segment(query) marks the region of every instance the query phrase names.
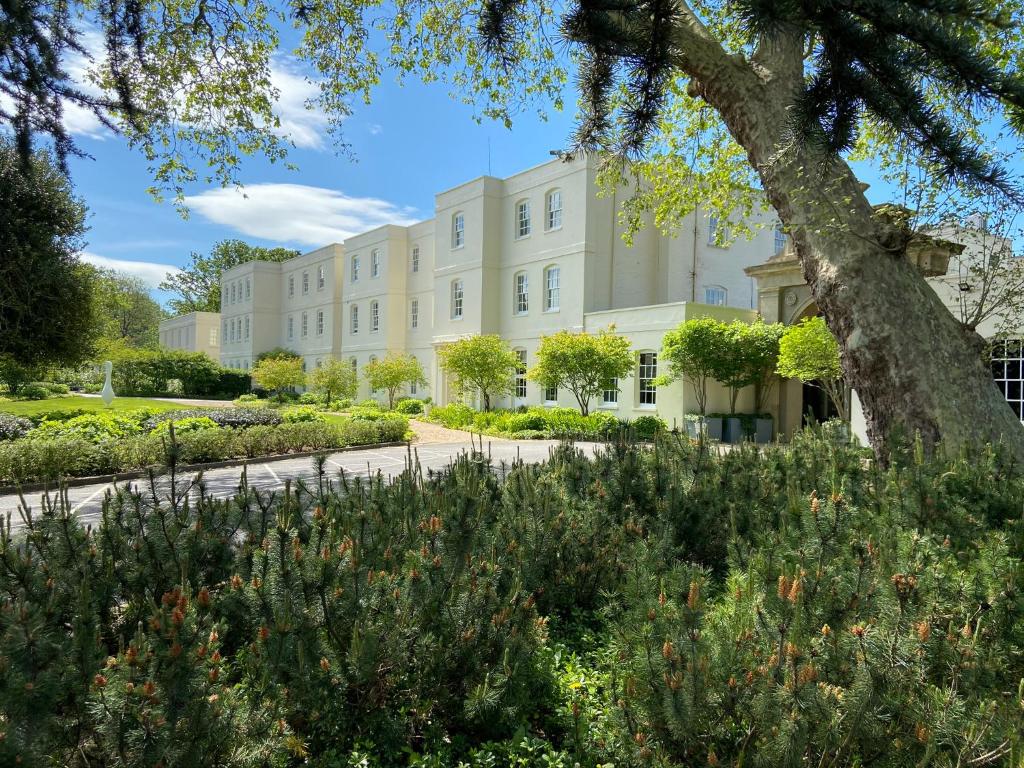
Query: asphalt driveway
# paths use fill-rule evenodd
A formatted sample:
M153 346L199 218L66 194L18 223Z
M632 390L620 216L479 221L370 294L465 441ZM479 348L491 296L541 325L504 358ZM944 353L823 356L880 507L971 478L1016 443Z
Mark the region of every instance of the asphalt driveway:
M329 454L326 467L333 475L343 470L349 476L371 476L379 472L387 478L402 473L410 459L410 450L403 445ZM311 478L315 475L313 460L310 456L271 462L262 462L256 458L244 464L250 487L266 490L283 488L286 479ZM488 440L485 436L482 449L497 466L518 459L531 463L545 461L558 441L542 440L538 441ZM418 461L423 470L439 471L449 466L454 457L471 450L472 446L468 439L463 441L414 445L411 450L412 460ZM105 493L115 487L112 482L68 488L67 493L73 511L85 522L97 523ZM203 473L207 491L218 497L229 497L236 492L244 468L238 465L207 470ZM22 502L18 494L0 496L0 515L11 514L12 527L17 528L22 524L18 509ZM34 510L38 510L42 492L36 492L25 496L24 502ZM148 480L128 480L118 485L148 485ZM598 444L580 442L580 447L589 452L594 451ZM193 474L180 476L182 480L190 478ZM166 480L161 480L162 488L167 486Z

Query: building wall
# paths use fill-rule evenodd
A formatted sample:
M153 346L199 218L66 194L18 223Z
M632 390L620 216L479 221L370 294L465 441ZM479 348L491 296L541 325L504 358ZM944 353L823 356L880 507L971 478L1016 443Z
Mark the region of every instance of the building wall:
M220 360L221 325L219 313L195 312L162 320L159 325L159 339L161 346L170 349L205 353L215 360Z

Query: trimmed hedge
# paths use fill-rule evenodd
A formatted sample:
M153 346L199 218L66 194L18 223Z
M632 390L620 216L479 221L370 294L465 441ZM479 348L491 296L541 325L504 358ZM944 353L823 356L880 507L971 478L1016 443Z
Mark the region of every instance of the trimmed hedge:
M242 428L263 425L273 425L280 424L284 419L279 411L264 407L238 407L218 409L185 409L162 412L154 415L143 424L149 430L154 429L159 422L171 420L175 421L188 418L206 417L212 420L216 424L223 427Z
M401 441L408 430L408 420L401 416L391 415L375 421L352 420L341 423L305 422L258 425L243 429L207 428L175 434L179 462L189 464L345 447ZM31 437L0 443L0 482L7 484L57 480L61 478L131 471L165 463L168 435L158 433L130 436L97 443L77 436L63 436L52 439L36 439Z

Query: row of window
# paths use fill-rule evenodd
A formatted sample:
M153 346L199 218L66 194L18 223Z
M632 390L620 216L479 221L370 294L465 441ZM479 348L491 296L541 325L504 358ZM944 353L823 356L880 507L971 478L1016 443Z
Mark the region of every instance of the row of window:
M222 298L222 303L227 303L234 304L238 301L249 300L251 297L252 286L251 285L251 277L247 277L243 280L232 281L228 286L224 288L225 294Z
M316 290L321 291L326 287L326 269L324 265L317 266L316 279ZM307 295L310 290L310 275L308 271L301 272L301 291L303 295ZM288 297L291 298L295 297L296 282L294 273L288 276Z
M246 316L243 318L237 318L227 319L223 321L223 334L227 342L234 343L249 339L251 330L250 321L250 317ZM216 345L216 340L215 331L210 332L211 345Z
M560 307L560 268L556 266L549 266L544 269L543 278L544 282L543 299L543 310L547 312L558 311ZM529 297L529 280L526 272L519 272L514 275L513 282L513 310L516 315L524 315L528 313L530 304Z
M643 406L656 406L657 390L653 382L657 377L658 359L657 353L648 351L639 353L637 359L638 403ZM516 349L515 352L519 359L519 367L514 384L514 397L519 400L525 399L527 395L527 353L525 349ZM607 406L617 406L619 398L619 379L613 379L605 383L602 393L602 405ZM546 387L543 395L545 403L555 403L558 399L557 388Z
M323 310L317 310L315 320L315 331L317 336L323 336L325 328L325 314ZM309 317L307 312L302 312L300 316L300 338L307 338L309 331ZM293 340L295 337L295 320L294 316L289 315L286 323L288 340Z
M709 216L707 243L712 246L723 245L729 242L732 238L731 228L728 222L724 222L715 216ZM782 224L778 222L774 229L773 255L777 256L785 249L788 242L788 237Z

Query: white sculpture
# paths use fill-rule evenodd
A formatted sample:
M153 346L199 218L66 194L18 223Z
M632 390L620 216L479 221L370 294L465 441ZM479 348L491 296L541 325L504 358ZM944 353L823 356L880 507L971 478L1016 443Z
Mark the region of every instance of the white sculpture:
M111 381L112 367L112 361L105 361L103 365L105 374L105 380L104 385L100 393L102 399L106 406L110 406L115 396Z

